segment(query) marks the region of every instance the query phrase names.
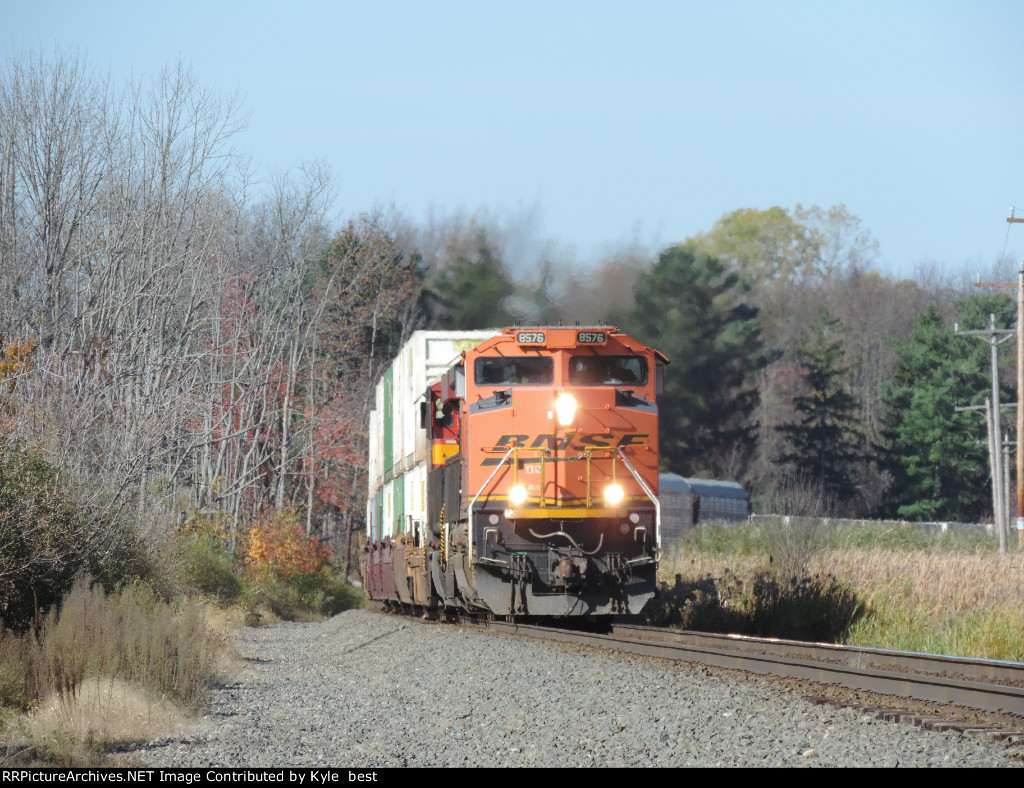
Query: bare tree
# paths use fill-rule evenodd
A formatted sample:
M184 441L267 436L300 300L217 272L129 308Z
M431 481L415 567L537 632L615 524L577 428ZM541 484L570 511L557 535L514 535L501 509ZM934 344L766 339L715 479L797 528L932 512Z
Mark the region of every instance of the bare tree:
M306 165L296 173L256 184L230 145L243 120L236 99L205 90L190 69L181 64L119 90L95 78L77 56L57 54L53 60L34 55L10 59L0 81L0 341L22 336L37 341L31 372L20 376L2 430L37 445L86 498L92 522L121 520L139 523L139 539L157 537L190 513L220 513L239 524L267 507L306 506L306 530L315 530L315 512L342 517L349 532L362 511L365 425L376 378L411 331L423 324L421 259L381 214L354 219L330 241L326 213L333 197L330 172L321 164Z

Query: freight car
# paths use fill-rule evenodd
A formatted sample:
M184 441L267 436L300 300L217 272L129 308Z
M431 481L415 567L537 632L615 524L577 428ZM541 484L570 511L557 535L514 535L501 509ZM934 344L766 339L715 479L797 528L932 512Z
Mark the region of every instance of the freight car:
M666 357L613 327L539 327L483 332L415 332L379 382L370 427L369 497L359 565L369 597L392 605L510 617L580 616L638 612L654 594L661 535L658 495L658 396Z
M661 473L659 479L659 496L662 518L662 539L670 544L697 524L712 522L732 523L746 521L751 515L749 495L739 482L693 478L684 478L674 473Z

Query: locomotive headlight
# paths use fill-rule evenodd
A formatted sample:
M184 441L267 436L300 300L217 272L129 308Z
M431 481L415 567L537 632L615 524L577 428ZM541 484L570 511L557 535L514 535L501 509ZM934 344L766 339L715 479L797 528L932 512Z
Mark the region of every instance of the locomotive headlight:
M527 500L527 489L522 485L514 485L509 491L509 499L512 504L516 506L522 505Z
M577 407L577 403L575 399L571 394L563 393L556 398L555 403L555 407L558 423L562 426L567 426L571 425L575 417Z
M620 484L614 483L607 486L604 491L605 502L612 506L618 505L624 499L624 491Z

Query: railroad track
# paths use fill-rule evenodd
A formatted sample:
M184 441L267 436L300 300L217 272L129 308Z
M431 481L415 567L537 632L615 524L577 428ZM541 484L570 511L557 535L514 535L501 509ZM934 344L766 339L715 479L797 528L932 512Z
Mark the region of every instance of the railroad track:
M832 696L810 696L816 702L858 706L880 718L911 723L931 729L960 731L1024 744L1024 664L905 652L622 625L613 625L610 632L596 633L529 624L483 621L479 625L493 631L707 665L846 688L854 693L867 692L939 704L940 708L910 708L905 704L864 704L861 697L846 701ZM988 716L968 713L964 710L983 710Z

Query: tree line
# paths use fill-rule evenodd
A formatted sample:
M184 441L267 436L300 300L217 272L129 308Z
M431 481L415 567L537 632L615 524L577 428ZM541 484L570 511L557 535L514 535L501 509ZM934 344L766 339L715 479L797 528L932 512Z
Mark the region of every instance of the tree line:
M232 144L245 119L237 98L207 89L185 65L122 86L99 78L78 54L14 56L0 74L0 352L0 486L8 490L39 462L32 502L57 486L75 492L75 511L31 520L24 495L0 499L0 584L17 585L27 570L65 572L75 563L54 544L88 540L112 560L133 545L156 541L199 514L222 512L240 529L267 509L297 509L308 534L349 535L361 524L364 507L367 420L376 380L413 329L469 329L519 323L613 322L669 355L661 441L665 468L678 473L740 480L762 493L796 477L823 492L841 512L972 520L986 515L986 458L979 415L952 407L983 402L987 386L984 345L952 336L951 322L981 328L992 312L1003 327L1012 319L1008 297L972 295L965 285L931 276L897 280L878 271L876 241L846 207L743 209L724 215L711 229L654 254L630 249L588 269L573 264L553 246L528 259L512 255L521 228L486 216L451 216L420 224L381 210L337 221L329 215L336 188L330 171L316 163L259 182ZM60 523L58 532L27 523Z
M501 249L480 229L476 254L464 252L446 261L440 292L448 300L443 325L476 329L494 325L493 316L523 322L561 323L610 321L666 353L671 359L661 406L662 468L683 474L742 481L759 501L778 500L777 491L798 485L835 515L976 521L992 516L984 412L957 409L982 405L991 388L987 346L953 332L953 328L987 328L992 315L1000 328L1014 325L1014 306L1009 295L977 292L967 276L942 276L934 267L920 266L914 278L897 278L880 272L878 243L844 205L826 207L742 209L725 214L712 228L649 256L634 252L610 259L594 269L582 270L541 259L529 276L512 277L502 263ZM1011 401L1012 361L1007 353L1000 371L1003 403ZM988 280L1013 281L1005 260L985 273Z

